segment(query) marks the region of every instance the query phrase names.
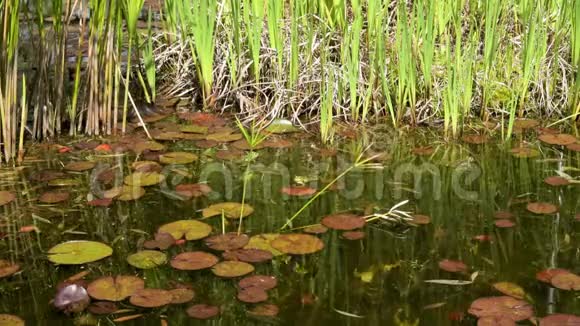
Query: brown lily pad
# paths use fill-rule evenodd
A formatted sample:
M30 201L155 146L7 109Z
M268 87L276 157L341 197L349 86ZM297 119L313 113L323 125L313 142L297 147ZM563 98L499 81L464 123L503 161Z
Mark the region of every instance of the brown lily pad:
M277 149L281 149L290 148L294 146L294 144L292 141L280 138L275 138L271 139L267 139L267 140L263 142L264 147Z
M54 204L59 203L66 201L70 198L70 194L68 192L58 191L51 191L43 193L39 198L40 203L50 204Z
M557 275L560 274L571 274L570 270L558 268L548 268L537 273L536 275L536 279L543 282L547 283L551 283L552 278Z
M222 160L235 160L240 158L244 155L244 151L237 150L233 149L235 150L223 150L217 151L215 157Z
M88 310L91 314L98 315L104 315L111 314L117 311L118 310L118 306L116 303L108 301L100 301L96 302L93 302L90 306L89 304Z
M216 306L204 304L197 304L192 306L186 310L187 315L193 318L205 320L206 319L212 318L220 314L220 308Z
M144 288L144 281L140 278L133 276L128 276L120 275L115 277L109 276L100 278L95 280L88 285L87 290L91 297L98 300L115 301L121 301L131 296L136 292Z
M206 237L211 233L212 229L210 225L200 221L196 220L181 220L173 222L160 226L157 233L167 233L171 235L176 241L184 237L188 241L202 239Z
M218 146L219 144L218 142L213 140L209 140L203 139L204 140L199 140L195 142L195 146L199 148L206 149L212 148Z
M197 183L193 184L180 184L176 186L175 191L181 196L187 198L195 198L199 197L204 196L212 192L212 190L210 186L206 184L202 183Z
M540 319L539 326L576 326L580 325L580 317L575 315L567 314L553 314Z
M224 143L231 142L239 140L243 138L243 135L238 133L232 133L228 131L225 131L221 132L214 133L207 135L206 140L211 141L219 142L220 143Z
M168 291L171 293L172 298L171 300L171 304L183 304L189 302L193 300L195 296L195 292L191 289L185 288L176 288Z
M248 310L248 314L252 316L267 317L274 317L278 315L279 313L279 308L277 305L273 304L260 304Z
M559 176L552 176L545 178L544 181L547 184L553 186L566 186L570 184L569 180L563 177Z
M481 318L489 317L504 318L510 319L514 321L519 321L531 318L534 314L533 307L528 302L510 297L511 296L499 296L495 297L486 297L475 300L471 305L468 311L471 314Z
M531 119L516 119L514 122L513 127L516 129L531 129L536 127L540 124L539 123L537 120Z
M228 278L232 278L241 276L246 275L254 271L254 267L250 264L245 262L239 261L223 261L216 264L212 267L212 272L216 275L220 277Z
M323 234L327 232L328 230L329 229L325 226L321 224L314 224L316 225L311 225L303 229L303 230L305 233L314 234Z
M430 224L431 220L431 219L428 215L418 214L413 214L410 223L418 225L425 225Z
M52 180L62 178L66 176L63 172L52 170L42 170L34 173L30 178L32 181L41 182L48 182Z
M511 228L515 226L517 224L513 221L508 219L499 219L494 222L494 223L496 227L501 228Z
M465 272L469 269L468 268L466 264L460 261L446 259L442 260L438 263L439 268L445 271L450 272L457 272L461 273Z
M519 148L514 148L510 150L511 154L515 157L520 158L531 158L536 157L540 155L540 153L537 149L529 147L517 147Z
M235 232L228 233L216 235L209 237L204 240L205 244L210 248L214 250L222 251L233 250L237 249L242 248L249 242L249 237L245 234L238 234Z
M173 298L171 292L161 289L145 288L136 291L130 298L129 300L132 305L145 308L154 308L161 307L167 305L171 303Z
M550 203L542 202L534 202L532 203L528 203L526 207L527 210L533 213L538 214L553 214L559 211L557 206Z
M479 134L473 134L469 135L464 135L462 138L463 141L470 144L482 144L487 143L489 139L487 135Z
M366 223L365 217L352 214L335 214L324 217L321 222L325 226L331 229L340 230L352 230L362 228Z
M249 263L258 263L262 262L269 261L273 258L273 254L269 251L257 249L240 249L236 250L230 251L225 251L221 256L226 260L241 261Z
M176 241L171 234L163 232L156 232L154 240L149 240L144 242L143 246L148 249L156 249L165 250L169 248L173 245L174 245Z
M16 195L12 192L8 191L0 191L0 206L3 206L12 202L16 199Z
M267 300L268 300L268 295L266 291L260 288L253 287L249 287L239 291L237 295L238 300L239 300L246 303L254 303L263 302Z
M173 152L169 153L163 154L159 156L159 161L164 164L188 164L193 162L197 160L198 158L196 154L185 152Z
M135 143L133 147L132 147L134 152L138 154L139 154L145 151L149 151L156 152L165 150L165 145L155 141L141 141L136 143Z
M238 219L241 217L246 217L252 214L254 211L253 207L247 204L242 205L241 203L231 202L225 202L223 203L214 204L202 210L202 214L204 218L207 218L215 216L222 216L222 211L226 218L234 219Z
M99 199L94 199L88 202L87 203L88 206L95 207L107 207L111 205L113 201L111 198L103 198Z
M324 248L324 243L318 238L314 236L306 234L301 234L295 233L293 234L284 234L279 236L275 239L271 241L271 246L279 251L287 254L298 255L312 254L321 250Z
M289 196L304 197L311 196L317 192L317 190L316 189L304 186L291 186L287 187L283 187L281 190L281 194L282 193Z
M207 133L208 129L208 127L207 126L203 126L192 124L190 125L185 125L180 127L180 131L184 133L203 134Z
M161 172L163 168L160 164L154 161L138 161L133 163L131 167L132 167L133 171L137 172L146 173L156 172L157 173Z
M346 231L342 233L341 237L347 240L351 240L352 241L364 239L366 235L366 233L362 231Z
M412 153L416 155L422 156L426 156L431 155L435 152L435 149L431 146L425 146L423 147L419 147L412 149Z
M514 218L514 214L510 212L506 211L498 211L494 213L494 218L497 219L510 219Z
M7 260L0 259L0 278L2 278L10 276L14 274L20 270L20 265L16 263L11 262Z
M134 187L142 187L155 185L160 183L165 180L165 176L157 172L136 172L132 174L125 177L124 182L127 185Z
M240 289L255 288L259 288L265 291L271 290L271 289L275 288L278 284L276 277L272 276L264 275L254 275L243 278L239 281L238 285Z
M580 276L572 273L559 273L554 275L551 280L551 284L555 287L562 290L575 291L580 291Z
M252 148L248 142L244 139L242 139L232 143L232 146L237 149L240 150L249 150L253 149L255 150L264 148L264 144L263 142L258 144Z
M504 316L489 316L478 319L477 324L477 326L517 326L516 322L509 318Z
M64 166L64 169L70 171L77 172L81 172L90 170L94 168L96 164L95 162L87 161L74 161L76 162L71 162Z
M580 143L572 143L574 144L570 144L566 145L566 148L571 151L576 152L580 152Z
M571 144L576 143L577 139L573 135L560 133L562 134L546 134L539 135L538 139L543 142L552 145L567 145Z
M209 253L204 252L200 251L196 251L192 252L184 252L179 254L172 258L171 262L171 266L176 269L181 270L198 270L210 268L218 263L219 259L215 256Z

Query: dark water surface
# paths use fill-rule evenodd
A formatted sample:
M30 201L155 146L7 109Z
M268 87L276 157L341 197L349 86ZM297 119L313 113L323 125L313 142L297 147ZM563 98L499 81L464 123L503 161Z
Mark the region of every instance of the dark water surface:
M126 301L119 304L124 313L91 317L97 325L115 325L114 318L143 312L143 317L122 324L131 325L161 325L161 318L173 325L474 325L477 319L466 311L476 298L501 295L491 284L502 281L514 283L524 288L538 318L554 312L580 315L579 292L559 290L537 280L536 273L552 266L579 272L580 184L556 187L544 183L544 178L563 172L574 178L579 176L580 154L559 146L547 146L529 136L530 146L541 153L535 158L516 158L509 151L517 142L508 145L496 140L482 145L438 141L437 132L420 132L402 136L380 131L353 139L336 139L337 156L328 156L321 152L322 144L303 134L284 136L296 144L292 149L260 149L253 160L225 161L215 158L215 149L199 149L189 141L167 143L169 150L189 151L199 155L198 162L180 166L165 166L166 184L148 187L145 197L133 202L115 202L107 209L86 206L88 192L98 193L100 185L90 181L94 171L67 174L65 178L76 180L74 185L56 187L30 180L30 176L45 169L62 170L63 164L79 159L100 162L98 167L119 165L126 175L136 155L101 154L88 150L60 153L54 150L36 149L20 174L9 168L1 170L0 189L17 192L18 200L0 208L0 259L13 259L21 264L22 272L0 280L0 313L10 313L25 319L28 325L79 325L80 318L57 313L49 303L56 293L56 284L82 270L89 270L88 281L107 275L129 274L144 277L147 287L169 288L171 280L192 285L197 295L192 303L155 309L136 308ZM384 223L377 219L364 227L365 239L352 241L341 238L342 231L331 230L320 236L326 247L320 252L303 256L278 256L271 262L255 264L255 274L275 275L279 286L269 292L269 302L280 306L279 316L260 318L249 316L246 311L253 306L236 300L236 279L220 279L207 270L192 272L174 270L169 264L151 270L139 270L127 264L126 257L140 249L144 240L150 239L160 225L180 219L201 218L200 210L213 203L242 200L244 170L252 171L245 199L256 211L243 221L242 231L250 235L276 232L309 198L284 196L279 190L284 186L301 184L320 189L351 165L361 151L372 143L370 151L386 154L371 169L355 170L319 198L292 222L294 227L316 224L325 216L344 211L368 214L387 211L396 204L406 201L398 210L431 216L431 223L415 226L400 222ZM58 243L76 239L101 241L115 249L112 256L96 262L77 266L56 266L47 260L46 251ZM205 181L214 189L207 197L188 200L178 200L173 191L175 184ZM206 322L187 317L185 310L194 303L221 305L222 314ZM44 190L62 188L72 194L68 203L52 205L40 204L35 200ZM526 211L526 203L535 201L548 202L560 206L557 214L539 215ZM169 258L183 251L208 250L201 241L190 241L166 250ZM468 272L454 273L441 270L437 264L444 259L460 260L468 266ZM496 228L494 214L500 210L514 213L515 227ZM426 284L426 280L469 280L474 272L478 274L472 285ZM203 220L214 227L214 235L222 230L221 217ZM418 156L412 149L431 145L433 153ZM19 228L35 224L41 232L21 233ZM226 231L236 231L239 223L228 219ZM490 241L473 240L477 236L489 236Z

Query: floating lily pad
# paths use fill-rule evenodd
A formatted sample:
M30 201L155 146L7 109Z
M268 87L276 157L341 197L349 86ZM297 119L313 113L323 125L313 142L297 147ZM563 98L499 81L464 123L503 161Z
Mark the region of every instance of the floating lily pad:
M543 134L538 137L538 139L545 143L552 145L567 145L571 144L576 143L577 139L573 135L567 134Z
M0 326L23 326L25 325L25 321L19 317L14 315L6 314L0 314Z
M517 147L519 148L514 148L510 150L510 151L514 157L521 158L531 158L536 157L540 155L540 152L536 149L528 147Z
M238 285L240 289L255 288L259 288L265 291L271 290L271 289L275 288L278 284L276 277L267 275L253 275L244 278L239 281Z
M252 148L248 142L244 139L242 139L237 141L236 141L231 144L234 148L241 150L249 150L254 149L256 150L264 148L264 144L263 142L258 144Z
M580 317L578 316L567 314L553 314L540 319L539 326L576 326L580 325Z
M319 251L324 248L324 243L318 238L314 236L306 234L284 234L279 236L271 242L271 246L276 249L286 254L299 255L311 254Z
M531 129L536 127L540 124L539 123L537 120L531 119L516 119L514 122L513 127L516 129Z
M516 284L509 282L497 282L492 285L495 289L504 294L513 297L517 299L523 299L527 295L526 294L523 288Z
M52 170L42 170L34 173L30 178L32 181L43 182L47 182L52 180L62 178L66 176L63 172Z
M431 146L426 146L424 147L419 147L412 149L412 153L416 155L422 156L426 156L431 155L435 152L435 149Z
M164 306L170 304L172 300L172 295L169 291L161 289L146 288L135 291L129 300L132 305L145 308L155 308Z
M327 232L328 230L329 229L325 226L321 224L315 224L304 228L303 230L305 233L314 234L323 234Z
M96 164L95 162L87 161L77 161L75 162L71 162L66 165L65 165L64 169L70 171L77 172L81 172L90 170L94 168Z
M154 161L137 161L132 164L132 169L136 172L148 173L151 172L161 172L162 168L160 164Z
M223 252L222 257L226 260L242 261L249 263L258 263L268 261L273 258L273 254L269 251L257 249L240 249L236 250Z
M464 135L462 138L463 141L470 144L482 144L487 143L489 139L487 135L479 134L473 134L469 135Z
M203 209L202 214L204 218L207 218L215 216L221 216L222 211L226 218L235 219L239 219L241 215L242 217L246 217L253 213L254 211L253 207L247 204L242 205L241 203L231 202L225 202L223 203L215 204Z
M426 225L430 223L431 219L428 215L418 214L413 214L410 223L417 225Z
M209 237L204 240L205 244L210 248L214 250L222 251L233 250L241 248L245 246L249 241L249 237L245 234L238 234L235 232L229 232L231 233L220 234Z
M201 320L212 318L218 315L219 315L220 311L219 307L211 305L203 304L197 304L192 306L186 310L187 315L193 318L199 319L203 319Z
M204 134L206 134L208 130L208 126L192 125L194 124L190 125L181 126L180 131L184 133Z
M221 150L216 152L216 158L223 160L235 160L240 158L244 155L244 151L237 150L233 149L235 150Z
M536 279L543 282L547 283L551 283L552 278L557 275L560 274L571 274L570 270L558 268L548 268L537 273L536 275Z
M281 189L281 193L290 196L304 197L311 196L317 192L317 190L316 189L304 186L290 186L288 187L284 187Z
M278 315L279 313L279 308L277 305L273 304L261 304L254 307L247 311L248 314L252 316L265 317L274 317Z
M498 211L494 213L494 218L497 219L510 219L514 218L514 214L510 212L506 211Z
M324 217L321 222L325 226L331 229L340 230L352 230L362 228L366 223L366 219L362 216L351 214L335 214Z
M50 191L42 194L39 198L40 203L53 204L60 203L66 201L70 198L70 194L68 192L58 191Z
M184 152L173 152L169 153L163 154L159 156L159 161L164 164L188 164L193 162L197 160L198 156L192 153Z
M108 301L97 301L99 302L94 302L88 307L88 311L92 314L97 315L102 315L111 314L117 311L118 310L118 306L116 303Z
M0 206L3 206L10 203L16 199L16 195L12 192L8 191L0 191Z
M2 278L10 276L14 274L20 270L20 265L16 263L11 262L7 260L0 259L0 278Z
M254 267L250 264L245 262L239 261L223 261L216 264L212 267L212 272L216 275L220 277L228 278L232 278L241 276L246 275L254 271Z
M562 290L575 291L580 291L580 276L572 273L559 273L554 275L551 280L551 284L555 287Z
M468 269L467 265L463 262L454 260L444 259L445 260L441 260L438 264L439 268L445 271L450 272L466 272Z
M159 251L151 250L143 250L131 255L127 257L127 262L131 265L137 268L144 269L149 269L157 267L162 265L167 262L167 258L165 253Z
M174 245L176 241L171 234L163 232L157 232L155 235L155 239L153 240L149 240L144 242L143 246L148 249L158 249L165 250Z
M180 270L197 270L206 269L211 267L218 263L219 259L215 256L209 253L198 251L193 252L184 252L177 255L173 257L170 263L173 268Z
M183 288L176 288L168 291L172 294L171 304L181 304L189 302L193 300L195 296L195 292L191 289Z
M496 227L501 228L511 228L515 226L516 224L514 221L506 219L499 219L494 222L494 223Z
M534 202L532 203L528 203L526 207L527 210L533 213L538 214L553 214L557 212L558 212L558 207L555 205L549 203L541 202Z
M144 196L146 192L146 191L143 187L135 186L130 186L126 185L121 188L120 187L120 192L118 196L114 197L118 200L123 201L130 201L137 200Z
M262 234L256 235L251 237L249 243L243 249L258 249L268 251L274 255L272 256L278 256L283 254L282 252L276 249L271 246L271 241L278 238L281 235L272 233L270 234Z
M87 203L88 206L97 207L107 207L111 205L113 201L111 198L104 198L100 199L94 199L88 202Z
M206 184L202 183L198 183L194 184L180 184L176 186L175 191L181 196L188 198L195 198L199 197L204 196L212 192L212 190L210 186Z
M341 234L341 237L347 240L351 240L352 241L364 239L366 235L365 232L361 231L346 231Z
M110 276L103 277L95 280L88 285L87 290L91 297L98 300L115 301L122 301L131 296L138 291L144 288L144 281L140 278L133 276L118 275L114 277Z
M568 150L576 152L580 152L580 143L574 143L572 144L568 144L566 147Z
M511 296L499 296L497 297L486 297L475 300L471 305L468 311L471 314L481 318L489 317L500 318L506 318L515 321L519 321L528 319L534 315L534 311L532 306L528 302L510 297Z
M563 177L559 176L551 176L546 178L545 177L544 182L547 184L553 186L566 186L570 184L570 181L567 179Z
M277 149L281 149L290 148L294 146L294 144L292 141L280 138L275 138L271 139L268 139L263 142L264 147L272 148Z
M274 119L265 129L266 132L274 134L280 134L297 132L300 130L292 124L292 122L286 119Z
M133 151L138 154L143 152L146 151L150 151L154 152L161 151L165 150L165 145L155 141L140 141L142 142L137 142L133 147Z
M231 142L239 140L243 138L242 134L229 132L225 131L227 132L220 132L207 135L206 140L211 141L219 142L222 143Z
M163 141L169 141L182 139L184 134L180 132L176 131L169 131L155 130L151 132L152 137L156 140Z
M113 249L107 245L99 242L91 241L69 241L57 245L51 248L48 252L48 259L53 263L66 265L83 264L96 261L112 255Z
M165 176L157 172L136 172L132 174L125 177L124 182L127 185L134 187L142 187L155 185L160 183L165 180Z
M159 233L167 233L171 235L175 240L180 240L183 236L187 240L197 240L202 239L208 236L212 232L212 227L208 224L195 220L181 220L173 222L161 226L158 230Z
M252 287L248 287L250 288L243 289L239 291L237 296L238 300L239 300L246 303L254 303L263 302L267 300L268 300L268 296L267 292L260 288Z

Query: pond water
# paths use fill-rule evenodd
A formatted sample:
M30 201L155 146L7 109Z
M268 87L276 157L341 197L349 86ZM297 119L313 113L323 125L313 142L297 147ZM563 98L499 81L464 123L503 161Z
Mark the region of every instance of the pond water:
M313 136L302 132L270 136L261 150L226 152L240 136L232 123L230 130L201 118L197 123L209 125L210 141L201 141L208 136L191 132L185 139L174 119L154 126L158 138L161 145L146 142L140 133L120 139L60 140L58 144L31 146L22 168L0 170L0 190L14 194L14 199L0 207L0 259L20 264L16 273L0 278L0 314L18 315L29 325L116 325L122 317L136 315L136 319L121 323L131 325L476 325L477 319L469 308L477 298L504 296L497 288L524 301L538 318L557 313L580 315L580 293L552 280L539 281L536 274L549 268L567 269L569 274L579 273L580 194L578 185L580 154L569 148L540 141L536 130L523 130L508 145L496 138L443 142L439 130L419 129L403 133L377 128L367 131L344 128L331 146L324 146ZM277 316L258 316L248 312L261 304L237 300L240 277L227 278L215 276L210 268L195 271L173 269L174 257L182 252L205 251L223 260L222 252L208 248L204 240L179 241L163 251L168 261L148 270L129 265L127 257L145 248L161 226L174 221L195 219L213 226L212 235L238 231L251 237L269 233L305 233L302 227L319 224L324 217L344 212L367 218L362 239L348 240L344 230L328 229L325 233L312 235L322 241L323 249L312 245L308 254L283 254L253 265L255 269L250 275L269 275L277 278L277 287L268 290L266 303L279 307ZM57 311L51 303L63 281L84 270L89 273L75 283L85 286L104 276L131 275L143 279L145 287L163 289L188 288L196 292L193 300L180 304L169 304L156 308L139 308L127 299L117 302L116 312L99 315L86 312L66 314ZM135 161L159 159L160 153L191 152L198 157L193 163L152 165L144 169L164 176L160 183L145 187L146 193L137 200L91 201L106 208L86 204L129 177ZM73 265L52 263L47 254L54 245L73 240L93 240L111 247L114 252L101 260ZM204 209L215 203L244 201L253 212L239 222L235 208L231 216L202 218ZM207 320L194 319L186 312L194 303L220 306L221 314ZM212 190L185 194L176 190L176 184L206 183ZM380 155L331 184L336 177L353 166L359 156L368 157ZM521 312L519 306L512 306L493 316L509 319ZM338 229L350 229L345 217L324 223ZM288 220L329 183L329 187L288 224ZM300 237L287 251L301 251L300 244L313 239ZM572 277L568 287L579 289L578 280ZM142 144L143 155L134 154L136 144ZM512 150L523 146L531 150Z

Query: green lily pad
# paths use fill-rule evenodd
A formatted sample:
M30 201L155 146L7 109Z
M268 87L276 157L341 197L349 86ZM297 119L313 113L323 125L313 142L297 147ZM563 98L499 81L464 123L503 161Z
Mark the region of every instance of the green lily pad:
M0 314L0 326L24 326L25 324L24 320L17 316L8 314Z
M122 301L131 296L139 290L144 288L144 280L134 276L128 276L120 275L115 277L109 276L100 278L90 283L87 288L87 291L91 297L98 300L117 301Z
M208 224L195 220L180 220L173 222L169 223L162 226L158 229L158 233L169 233L174 239L178 240L185 236L186 240L197 240L202 239L208 236L212 232L212 227Z
M60 178L59 179L55 179L48 182L48 185L54 187L71 187L80 185L82 183L79 181L74 179L70 179Z
M180 131L184 133L188 133L203 134L207 133L209 127L197 125L185 125L180 128Z
M168 153L161 155L160 154L159 160L161 163L166 164L186 164L191 163L197 160L198 156L192 153L182 152L170 152L172 153Z
M246 275L254 271L254 266L248 263L240 261L222 261L212 267L212 272L217 276L227 278L232 278Z
M227 132L220 132L208 135L205 140L212 141L220 142L224 143L227 142L231 142L239 140L243 138L242 134L229 132L225 131Z
M16 195L12 192L8 191L0 191L0 206L1 206L5 205L15 200L16 199Z
M91 241L69 241L57 245L51 248L48 252L48 259L52 262L58 264L68 265L83 264L96 261L112 255L113 249L107 245L99 242Z
M144 188L137 186L131 186L125 185L120 190L120 194L119 192L118 196L113 197L121 201L129 201L136 200L140 198L145 195L146 192ZM106 194L105 197L109 198Z
M138 153L142 153L144 151L161 151L165 149L164 145L158 142L152 141L144 141L138 143L134 145L134 152Z
M241 203L231 202L225 202L223 203L215 204L205 208L202 212L203 217L207 218L215 216L221 216L223 210L225 217L232 219L239 219L241 215L241 217L246 217L254 212L254 208L247 204L242 205Z
M140 187L156 185L164 181L165 180L165 176L159 173L155 172L136 172L132 174L125 177L124 181L127 185L135 187L140 186Z
M70 171L77 172L81 172L90 170L94 168L96 164L95 162L87 161L74 161L76 162L71 162L66 165L65 165L64 169Z
M292 124L292 122L286 119L274 119L268 126L265 130L270 133L277 134L290 133L299 131L299 129Z
M255 249L264 250L270 252L274 256L279 256L284 253L272 247L271 242L276 239L281 235L279 234L269 233L271 234L259 234L251 237L248 243L243 249Z
M166 263L167 259L166 254L162 252L153 250L143 250L131 255L127 257L127 262L131 265L137 268L144 269L149 269L157 267Z
M276 249L282 252L287 254L298 255L302 255L314 253L319 251L324 248L324 243L318 238L314 236L307 234L301 234L295 233L293 234L285 234L281 235L275 239L271 242L271 246Z

